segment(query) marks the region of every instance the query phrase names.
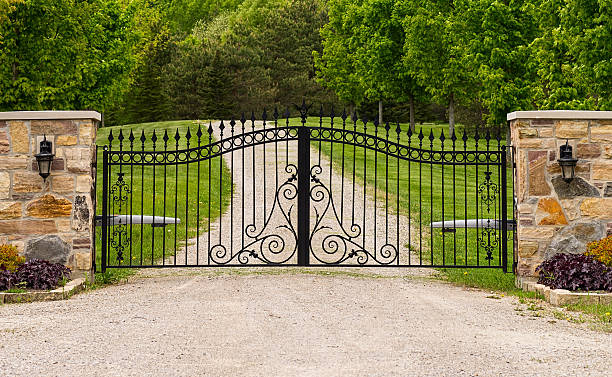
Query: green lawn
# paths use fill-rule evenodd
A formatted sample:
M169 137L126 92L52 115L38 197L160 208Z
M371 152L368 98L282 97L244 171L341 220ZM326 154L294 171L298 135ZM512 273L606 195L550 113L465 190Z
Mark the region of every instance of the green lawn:
M123 253L124 261L117 261L116 251L111 247L109 265L134 265L161 264L165 258L186 245L187 239L195 237L198 231L197 216L199 210L199 234L206 232L209 220L218 217L227 206L232 188L229 171L224 164L220 164L222 158L218 157L208 161L174 166L112 166L110 184L116 183L118 171L124 173L124 180L131 189L127 196L127 200L121 208L114 201L110 211L114 214L137 214L176 217L181 219L181 224L168 226L164 228L154 228L149 225L133 225L124 227L131 241ZM119 150L118 134L121 129L125 138L122 150L129 150L130 144L128 138L131 130L135 133L134 150L142 150L140 138L143 129L148 140L144 143L144 150L152 150L151 137L154 129L158 138L156 146L158 150L163 150L163 134L167 129L169 136L168 149L173 150L177 146L174 137L177 128L181 137L179 141L179 149L186 147L186 140L183 136L189 127L192 137L190 146L197 145L197 126L195 121L171 121L165 122L147 123L103 128L99 129L97 141L98 149L97 214L102 214L102 146L108 145L108 135L112 131L114 138L111 150ZM109 269L106 274L97 274L102 281L114 280L132 272L124 269ZM101 239L101 229L97 227L96 259L97 269L100 272ZM203 128L202 145L208 142L208 134ZM198 164L200 185L198 190ZM109 227L111 232L119 227Z
M412 247L424 265L452 265L485 266L501 264L500 246L496 246L492 251L493 261L486 260L486 249L477 242L478 229L457 229L455 233L442 233L441 229L430 229L429 224L434 221L483 218L501 218L500 192L496 193L497 199L488 210L479 197L478 186L485 181L485 171L491 171L490 181L500 187L501 179L499 169L495 166L489 167L438 165L403 161L386 155L362 148L344 147L344 175L352 177L354 155L356 181L365 186L378 188L378 200L386 200L384 194L387 190L389 194L388 204L395 209L399 203L400 212L411 219L411 239L418 238ZM452 268L441 270L450 281L488 289L515 291L513 273L504 274L501 269ZM423 129L422 149L441 150L440 133L445 132L444 150L452 150L453 144L448 134L448 124L426 124L417 126L416 133ZM322 142L321 152L333 160L335 169L341 173L343 161L341 144ZM509 166L507 170L508 196L507 208L508 216L512 217L512 172ZM471 136L465 143L467 150L487 150L487 143L482 138L477 145ZM401 124L400 143L408 145L407 124ZM508 270L512 265L512 233L508 233ZM457 139L455 143L456 150L463 150L462 127L458 126ZM396 124L389 131L389 140L397 141ZM419 147L419 139L413 135L410 146ZM489 150L497 150L497 140L490 140ZM318 119L313 118L306 123L310 126L319 126ZM373 135L376 131L370 122L366 132ZM378 126L378 136L385 137L385 128ZM334 127L342 128L341 119L336 117ZM360 120L356 131L364 131ZM429 134L433 131L435 139L430 143ZM353 124L347 121L347 128L352 129ZM399 176L399 189L396 183ZM293 118L292 123L300 120ZM324 126L330 124L324 120ZM318 142L312 144L318 147Z

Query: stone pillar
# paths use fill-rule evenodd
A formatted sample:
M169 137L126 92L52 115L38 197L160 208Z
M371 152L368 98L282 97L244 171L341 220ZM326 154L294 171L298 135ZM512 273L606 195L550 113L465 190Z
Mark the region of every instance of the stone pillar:
M73 270L72 277L81 277L93 273L94 249L94 182L95 142L97 126L101 118L99 113L91 111L35 111L31 112L10 112L0 113L0 243L14 244L27 259L38 258L64 264ZM44 135L53 145L54 159L50 176L44 182L38 173L38 166L34 155L39 152L39 145Z
M518 256L517 274L523 278L536 278L535 268L544 260L557 253L583 253L586 249L586 243L600 239L612 233L612 111L519 111L508 114L512 143L515 149L515 186L517 231L515 235L515 252ZM573 148L574 156L578 161L575 171L577 177L567 184L561 177L561 171L557 162L560 146L567 141Z

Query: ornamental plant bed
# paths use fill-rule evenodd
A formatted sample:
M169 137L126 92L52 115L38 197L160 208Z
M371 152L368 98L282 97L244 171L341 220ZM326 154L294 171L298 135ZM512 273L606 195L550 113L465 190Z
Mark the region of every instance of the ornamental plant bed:
M20 260L13 255L15 250L5 248L3 255L3 259L4 263L0 266L0 303L59 299L63 298L67 292L72 292L77 286L81 286L84 282L78 281L68 282L70 274L70 269L60 264L54 263L44 260L34 259L24 263L23 259ZM9 259L11 263L6 262Z

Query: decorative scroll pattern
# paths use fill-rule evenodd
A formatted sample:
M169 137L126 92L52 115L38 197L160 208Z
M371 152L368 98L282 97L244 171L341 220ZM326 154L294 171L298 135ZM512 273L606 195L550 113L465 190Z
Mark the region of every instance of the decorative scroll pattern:
M310 173L313 184L310 191L311 204L315 212L315 222L310 235L310 254L319 262L327 265L350 264L364 265L369 264L389 265L397 261L399 257L398 249L393 245L387 243L374 252L367 250L357 242L362 230L358 224L352 224L348 230L344 228L333 201L329 188L324 185L318 176L323 171L319 165L313 165Z
M113 202L117 204L118 214L121 214L123 210L127 205L128 195L131 191L130 187L124 179L124 173L120 172L119 171L117 181L110 187L110 192ZM129 247L131 241L128 235L125 224L117 224L112 231L110 239L110 246L117 251L116 261L121 262L124 260L123 253L125 249Z
M212 246L210 250L210 259L213 263L221 265L238 263L244 265L255 263L277 265L286 263L296 254L297 246L297 231L292 221L292 214L297 196L297 188L295 183L297 179L297 166L290 164L284 169L289 176L284 183L280 185L275 195L273 207L260 230L255 224L250 224L244 228L244 234L253 240L237 252L228 251L225 245L219 244Z
M490 218L491 208L495 203L499 191L499 186L491 180L492 171L486 171L484 181L478 187L478 192L481 202L485 207L487 214L486 218ZM485 259L490 261L493 259L492 254L495 249L499 246L499 236L496 227L490 224L492 220L488 219L487 227L483 228L478 238L479 245L486 251L486 255Z
M381 137L352 130L321 127L309 127L312 141L323 141L340 143L365 148L386 154L392 157L415 162L451 165L479 165L483 164L500 165L500 151L473 151L463 150L443 151L418 148L398 143ZM216 142L188 149L165 151L109 151L109 165L131 164L136 165L173 165L207 160L229 152L266 143L297 140L298 128L303 126L290 126L256 130L232 136ZM415 143L420 140L416 138Z

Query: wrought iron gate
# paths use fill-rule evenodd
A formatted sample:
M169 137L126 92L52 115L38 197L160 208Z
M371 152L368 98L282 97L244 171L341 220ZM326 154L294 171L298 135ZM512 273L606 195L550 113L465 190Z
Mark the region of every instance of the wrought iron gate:
M439 129L421 127L417 134L401 124L380 124L343 113L324 118L322 111L314 123L307 121L308 107L302 105L299 118L291 118L288 111L282 116L275 110L271 118L265 111L259 122L254 117L213 124L197 124L182 131L155 130L147 137L145 131L111 134L103 151L101 266L103 271L109 268L215 266L373 266L495 268L507 269L508 194L506 152L499 133L468 136L465 130L459 137ZM145 214L152 226L146 225Z

